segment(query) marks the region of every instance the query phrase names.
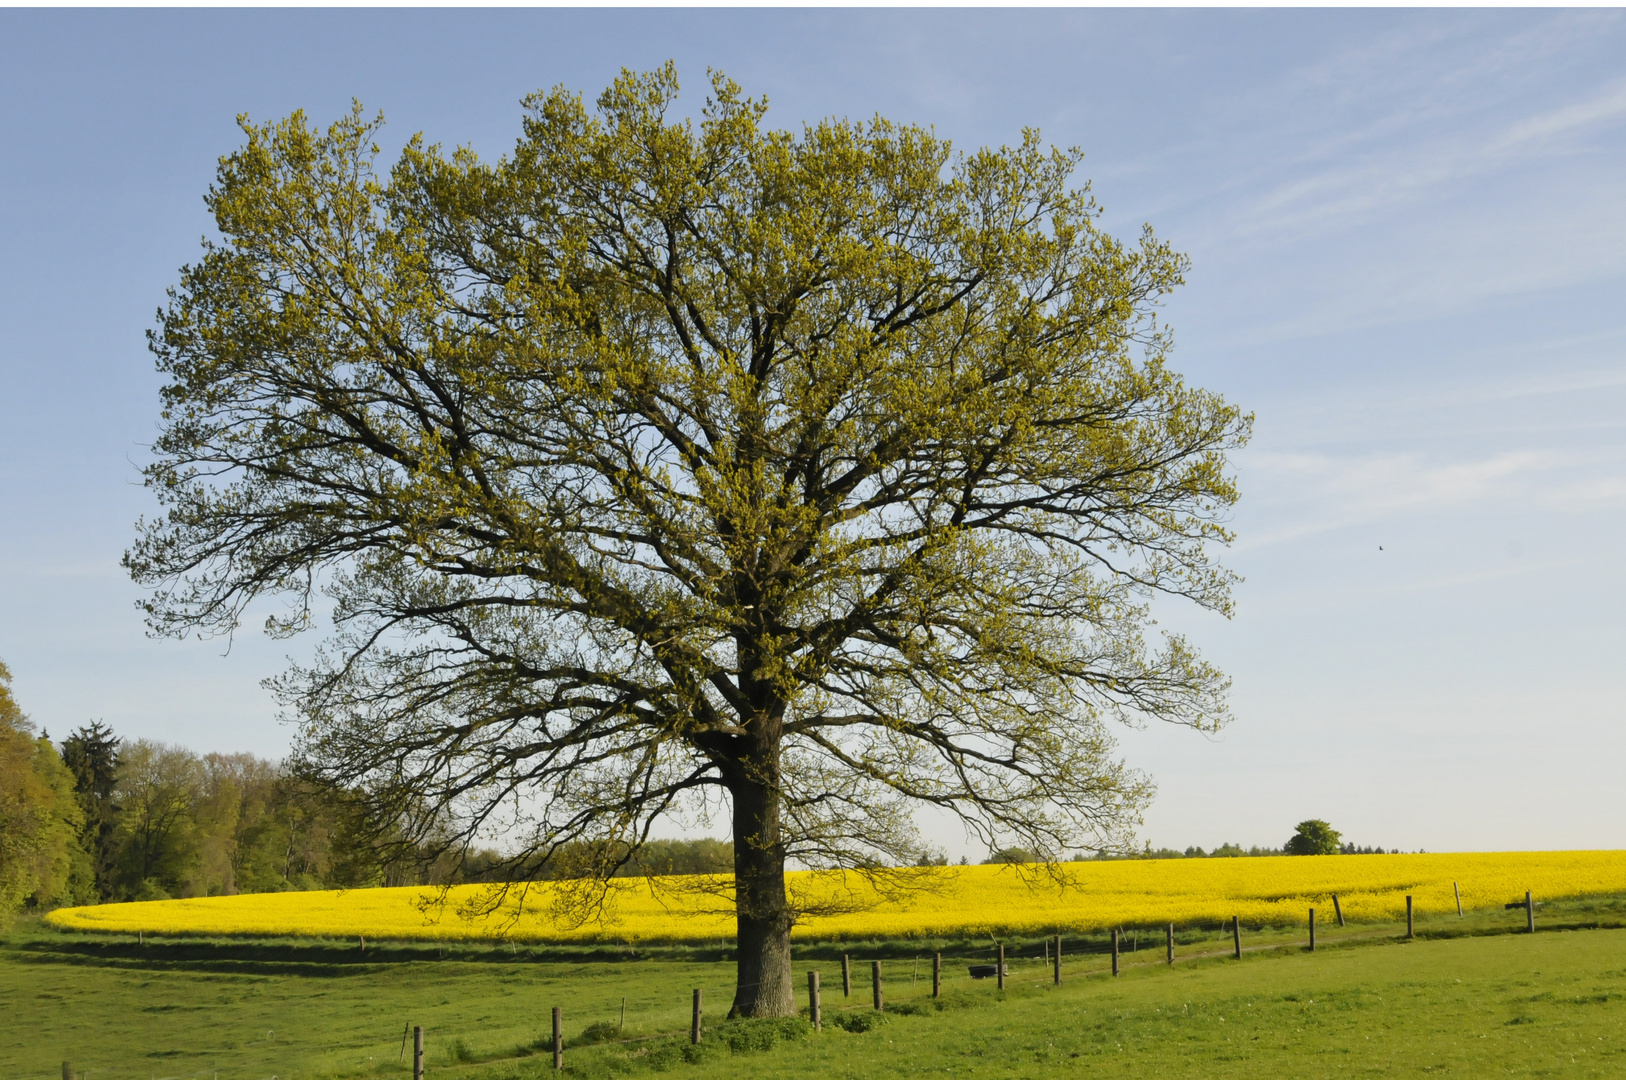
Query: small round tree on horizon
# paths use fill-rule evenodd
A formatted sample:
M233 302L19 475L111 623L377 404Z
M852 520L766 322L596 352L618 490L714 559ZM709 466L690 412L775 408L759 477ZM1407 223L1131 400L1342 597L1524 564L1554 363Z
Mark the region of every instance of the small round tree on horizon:
M1284 847L1289 855L1317 855L1336 854L1340 853L1341 834L1324 821L1319 819L1311 819L1299 823L1293 836Z

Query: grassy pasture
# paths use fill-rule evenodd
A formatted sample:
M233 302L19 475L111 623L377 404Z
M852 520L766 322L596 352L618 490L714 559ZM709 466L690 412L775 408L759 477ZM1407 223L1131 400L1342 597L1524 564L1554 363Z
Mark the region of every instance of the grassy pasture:
M426 1027L430 1080L540 1079L552 1073L545 1047L550 1006L564 1007L569 1073L585 1076L632 1075L866 1077L1038 1077L1088 1070L1113 1077L1408 1074L1606 1076L1626 1075L1626 900L1605 898L1545 906L1535 936L1504 932L1522 924L1522 911L1422 919L1417 942L1401 944L1402 924L1325 927L1317 954L1302 951L1302 930L1245 934L1246 958L1237 964L1218 929L1183 934L1176 968L1162 964L1162 939L1143 934L1118 980L1109 977L1101 938L1070 941L1064 985L1052 987L1036 941L1007 943L1015 972L1004 992L967 978L964 964L990 956L990 942L859 942L798 948L798 994L810 967L822 971L827 1027L815 1036L787 1026L722 1024L733 977L727 958L695 949L634 955L608 948L551 951L545 958L521 949L395 945L358 950L354 942L132 940L64 934L24 923L0 950L0 1078L57 1079L64 1058L91 1080L289 1080L407 1074L399 1056L404 1025ZM889 1018L866 1032L843 1030L831 1021L869 1019L868 959L883 956ZM689 991L705 991L709 1034L698 1055L685 1046ZM941 1009L928 998L929 952L941 945L949 977ZM840 997L839 954L854 955L854 996ZM622 996L627 998L626 1030L617 1036L602 1029L618 1020ZM610 1040L584 1046L583 1032L594 1023ZM924 956L920 983L910 980L915 954Z

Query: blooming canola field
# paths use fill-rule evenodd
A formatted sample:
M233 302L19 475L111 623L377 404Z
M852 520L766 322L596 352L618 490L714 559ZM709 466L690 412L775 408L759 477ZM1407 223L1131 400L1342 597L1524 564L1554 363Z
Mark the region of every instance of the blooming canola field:
M1626 892L1626 851L1556 852L1382 855L1136 860L1060 864L1051 871L1005 866L967 866L905 871L873 881L861 874L805 871L788 874L788 886L802 914L792 933L795 939L938 938L1083 932L1113 927L1216 926L1236 914L1246 927L1302 924L1308 907L1321 907L1330 918L1331 896L1337 894L1346 918L1357 922L1402 919L1408 894L1421 914L1456 912L1456 885L1465 911L1522 900L1526 889L1545 900ZM64 908L46 916L46 922L67 930L188 935L359 937L405 940L502 940L529 943L682 943L731 939L735 928L726 878L616 879L598 916L584 921L564 913L558 886L543 883L495 897L486 886L382 888L224 896Z

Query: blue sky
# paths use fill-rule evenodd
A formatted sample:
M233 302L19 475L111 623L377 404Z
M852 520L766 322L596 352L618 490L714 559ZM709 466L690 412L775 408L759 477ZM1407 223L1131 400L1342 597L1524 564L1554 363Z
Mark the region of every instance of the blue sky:
M1256 441L1235 460L1244 493L1228 563L1245 576L1232 622L1171 608L1162 614L1234 677L1235 724L1213 740L1182 730L1125 731L1123 753L1161 786L1141 834L1156 844L1281 843L1302 817L1324 817L1359 843L1437 850L1626 846L1626 627L1626 15L1605 11L905 11L0 11L0 648L25 709L55 734L95 717L125 734L278 757L288 740L259 681L315 643L148 641L117 559L150 504L135 471L155 430L157 381L142 335L209 223L200 203L218 157L238 145L234 115L337 117L354 97L389 116L391 149L413 132L495 156L513 144L525 92L561 83L593 97L621 67L649 68L671 57L698 98L709 65L771 99L774 122L875 114L931 125L963 147L1014 141L1028 124L1059 145L1080 145L1109 229L1130 235L1146 221L1194 259L1188 285L1167 304L1180 371L1257 413Z

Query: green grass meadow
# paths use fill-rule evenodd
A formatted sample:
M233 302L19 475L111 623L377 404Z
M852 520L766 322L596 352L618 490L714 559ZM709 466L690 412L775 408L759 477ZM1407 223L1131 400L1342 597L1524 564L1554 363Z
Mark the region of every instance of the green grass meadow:
M157 941L61 934L25 921L0 950L0 1080L58 1080L64 1059L86 1080L314 1080L327 1077L409 1076L410 1046L401 1054L405 1027L425 1027L429 1080L517 1080L551 1075L550 1008L564 1009L567 1073L578 1076L805 1077L809 1078L1110 1076L1115 1077L1319 1077L1377 1075L1626 1077L1626 899L1546 905L1537 935L1515 933L1524 913L1491 912L1421 921L1417 941L1404 941L1404 926L1327 928L1315 953L1304 951L1302 932L1250 932L1239 963L1218 927L1182 933L1176 966L1163 964L1162 935L1140 932L1118 978L1110 977L1104 940L1070 941L1062 986L1053 986L1037 941L1007 943L1013 971L1005 990L967 977L965 965L991 956L991 942L858 943L801 949L795 974L804 1006L807 969L821 971L826 1024L815 1034L804 1021L725 1022L733 966L715 952L670 950L648 957L597 949L540 956L522 949L368 944L285 940ZM690 993L704 990L707 1033L699 1048L687 1041ZM884 1016L870 1009L869 960L883 957ZM945 950L945 994L935 1002L929 996L930 951ZM853 955L854 996L842 998L839 955Z

